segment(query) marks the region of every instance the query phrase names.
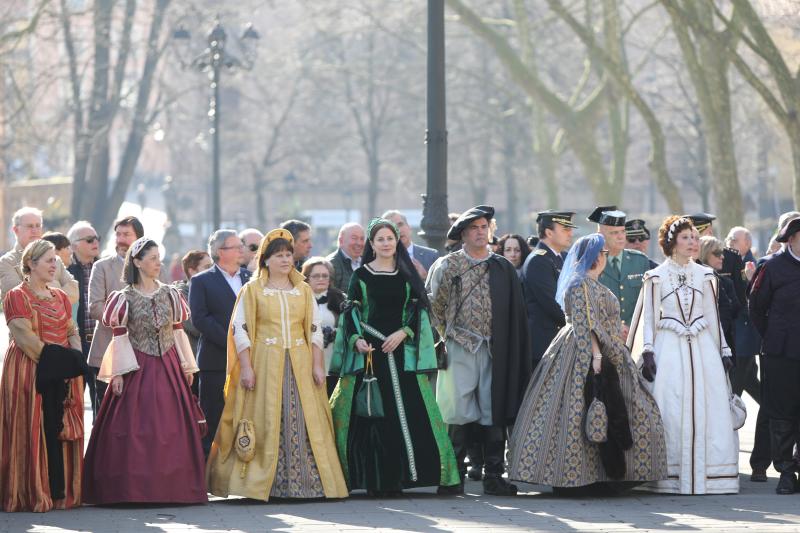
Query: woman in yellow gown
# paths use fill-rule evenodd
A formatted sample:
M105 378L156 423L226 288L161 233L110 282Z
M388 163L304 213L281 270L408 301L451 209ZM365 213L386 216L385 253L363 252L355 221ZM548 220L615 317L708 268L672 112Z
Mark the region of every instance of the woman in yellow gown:
M218 496L237 495L267 501L270 497L291 498L345 498L348 493L337 454L331 414L326 393L322 335L316 317L312 290L293 266L293 240L289 231L278 229L267 234L261 242L258 253L256 275L239 293L228 335L228 375L225 387L225 406L207 463L207 484L211 493Z

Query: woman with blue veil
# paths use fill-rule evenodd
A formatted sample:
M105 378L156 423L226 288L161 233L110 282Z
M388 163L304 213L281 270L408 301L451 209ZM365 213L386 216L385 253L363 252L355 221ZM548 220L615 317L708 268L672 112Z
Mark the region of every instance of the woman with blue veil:
M594 233L578 240L570 250L558 281L556 298L568 321L549 346L530 383L519 411L509 445L509 478L516 481L548 485L563 491L590 486L615 492L641 482L664 479L667 470L664 431L657 405L640 381L640 375L622 337L619 303L613 294L596 280L606 265L608 251L602 234ZM604 403L608 420L606 441L598 444L589 440L586 426L587 410L595 396Z

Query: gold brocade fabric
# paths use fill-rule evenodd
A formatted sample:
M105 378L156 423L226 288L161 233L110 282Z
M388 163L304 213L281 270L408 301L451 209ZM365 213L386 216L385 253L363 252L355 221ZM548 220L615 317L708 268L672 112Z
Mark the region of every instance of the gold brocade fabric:
M312 292L299 273L292 272L291 279L296 287L290 291L268 290L266 273L246 284L240 293L236 305L243 305L248 334L251 343L250 356L255 375L255 389L244 393L239 384L239 363L230 331L228 346L229 372L225 390L225 405L218 430L209 457L206 474L209 491L218 496L238 495L266 501L271 494L279 493L282 497L304 498L316 493L311 484L321 483L325 498L342 498L348 495L335 444L332 421L325 386L315 386L312 376L311 329L314 302ZM313 456L309 458L309 483L287 482L285 475L275 477L281 458L290 460L302 450L286 450L286 432L282 426L284 402L298 401L302 407L292 425L305 423L305 434ZM244 479L240 476L242 464L233 448L236 428L241 417L252 420L255 431L256 455L247 465ZM286 394L286 365L290 365L297 396ZM297 435L302 434L286 427ZM298 442L298 446L308 446Z

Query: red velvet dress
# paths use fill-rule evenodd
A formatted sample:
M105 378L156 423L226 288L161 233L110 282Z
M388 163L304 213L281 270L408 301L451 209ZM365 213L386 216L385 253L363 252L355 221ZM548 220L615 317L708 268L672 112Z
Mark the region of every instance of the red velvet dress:
M23 353L12 335L3 365L3 372L0 384L0 501L5 512L22 511L44 512L53 508L62 509L80 506L83 440L63 441L65 492L65 498L54 501L51 497L48 478L48 465L42 417L42 397L36 392L35 383L37 363ZM52 299L38 298L24 282L8 292L2 304L7 322L20 318L31 320L35 334L45 343L69 346L68 337L74 326L71 319L71 305L66 294L59 289L51 289ZM64 410L71 409L83 425L83 377L69 379L68 401Z

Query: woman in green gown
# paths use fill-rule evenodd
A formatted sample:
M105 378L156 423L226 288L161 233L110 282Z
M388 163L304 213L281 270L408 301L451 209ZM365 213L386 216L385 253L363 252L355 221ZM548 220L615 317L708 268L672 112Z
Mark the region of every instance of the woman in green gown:
M394 224L384 219L373 219L368 226L368 240L362 259L362 266L353 273L348 290L348 300L341 315L330 372L341 376L330 400L339 455L349 490L366 489L373 497L398 495L406 488L428 486L451 487L460 483L454 453L428 380L428 374L437 370L432 328L429 321L429 304L422 280L416 272ZM366 398L365 365L370 351L377 387L372 389L371 409L365 413Z

